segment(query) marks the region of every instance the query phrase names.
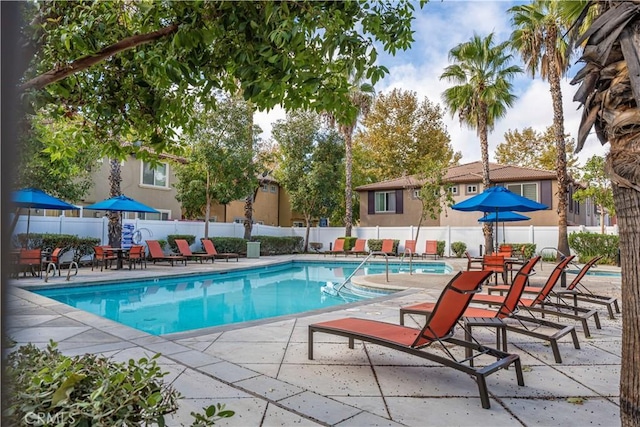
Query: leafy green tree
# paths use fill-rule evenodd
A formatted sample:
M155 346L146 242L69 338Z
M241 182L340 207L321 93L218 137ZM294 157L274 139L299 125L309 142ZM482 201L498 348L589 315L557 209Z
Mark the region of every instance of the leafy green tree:
M468 42L461 43L449 51L449 60L454 63L446 67L440 78L454 84L443 92L442 98L452 117L457 114L461 123L477 131L480 141L483 170L482 182L485 189L491 185L489 171L488 134L494 127L496 121L505 115L508 107L512 106L516 96L511 93L512 89L511 79L523 71L519 66L508 65L513 56L508 54L509 42L494 45L494 34L490 33L485 39L475 34ZM483 230L487 252L493 252L493 229L491 224L484 223Z
M512 14L512 23L515 29L511 36L511 41L515 49L517 49L525 63L527 72L534 78L538 75L549 82L553 111L553 128L557 155L555 167L558 184L558 250L564 254L570 254L567 231L568 186L569 180L567 162L561 87L560 79L569 70L571 49L564 35L571 26L582 1L562 2L547 0L534 0L531 4L515 6L508 11ZM567 3L564 7L561 3Z
M304 250L307 251L311 222L312 218L327 217L341 202L341 188L335 184L341 179L343 171L344 142L338 132L328 127L323 127L318 114L307 111L296 111L288 114L286 120L279 120L273 125L272 133L274 140L278 142L281 156L274 174L281 185L289 193L292 209L300 212L305 216L306 232Z
M605 170L605 159L600 156L594 155L587 161L582 169L583 173L582 177L582 181L586 183L586 188L578 189L573 195L573 199L580 202L590 199L599 207L600 213L601 234L605 234L605 226L604 219L607 212L611 215L615 215L615 207L613 197L613 193L610 179Z
M176 175L178 179L176 186L177 193L176 197L181 203L187 218L194 218L204 215L205 224L204 237L208 239L208 228L212 203L226 204L244 197L253 191L257 180L253 158L255 142L252 138L260 132L254 131L252 118L253 108L244 101L224 96L218 102L217 110L198 110L201 124L196 127L194 131L185 138L187 145L187 163L176 166Z
M495 155L497 162L502 164L541 169L552 171L556 170L557 152L557 147L555 143L555 132L553 126L549 126L543 134L530 127L525 128L521 131L517 130L510 130L504 134L505 141L497 146ZM565 135L566 140L565 144L567 164L567 171L573 176L579 176L578 163L578 157L574 154L575 146L575 140L569 139L569 135Z
M75 203L83 199L92 184L91 173L95 168L100 157L99 142L95 140L90 129L83 124L84 120L79 114L70 118L64 117L56 119L48 118L45 111L39 111L30 123L30 129L23 133L19 142L18 159L19 169L17 167L14 188L35 187L55 196Z
M331 112L341 122L353 121L358 109L349 102L349 72L356 69L374 84L389 71L377 61L378 48L393 54L399 49L407 49L413 41L411 27L414 4L408 0L393 2L362 1L326 2L306 1L294 2L252 1L158 2L116 0L105 2L25 2L23 44L35 54L21 84L28 104L36 111L43 105L55 106L57 114L80 109L98 134L102 132L128 136L143 143L133 149L141 156L152 157L150 146L156 152L172 152L180 147L178 129L190 133L198 123L192 112L199 104L207 110L215 108L217 88L235 94L239 83L244 99L252 101L259 110L281 105L288 109L301 108ZM123 152L117 141L108 140L108 151Z
M380 94L375 101L370 112L362 121L363 128L356 133L355 142L363 153L359 157L367 162L357 166L362 169L375 181L396 178L400 176L418 174L424 170L425 163L434 160L441 160L447 163L451 161L454 155L450 142L450 138L442 119L443 113L439 105L433 103L427 98L419 102L416 93L395 89L388 94Z

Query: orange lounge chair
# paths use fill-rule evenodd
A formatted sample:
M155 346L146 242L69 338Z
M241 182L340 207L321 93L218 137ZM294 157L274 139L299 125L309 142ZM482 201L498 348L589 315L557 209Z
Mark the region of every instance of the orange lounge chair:
M407 256L414 257L419 255L416 252L416 240L405 240L404 252L404 256Z
M450 281L441 294L424 327L419 329L373 320L357 318L345 318L309 325L308 358L313 359L313 345L314 333L319 332L347 337L349 348L354 348L354 341L359 340L390 348L435 362L467 374L476 379L483 408L490 408L489 396L485 378L492 373L514 364L518 385L525 385L519 356L484 346L472 341L462 340L454 338L454 329L468 305L474 293L480 291L480 285L490 276L489 272L473 271L471 272L460 272ZM475 369L471 361L480 355L495 357L496 361L481 368ZM449 349L452 345L463 347L472 356L463 360L456 360ZM424 350L434 343L440 344L445 352L440 354Z
M580 321L583 327L584 337L590 338L590 332L588 324L588 319L593 317L597 329L601 329L601 326L598 313L595 309L591 309L580 307L572 307L552 302L549 297L551 290L555 285L561 276L565 268L575 256L571 255L561 260L554 268L544 285L535 296L534 298L520 298L518 307L527 311L531 317L518 315L516 317L525 321L534 322L542 324L546 315L552 315ZM476 295L473 299L473 303L496 304L500 304L505 297L495 295ZM543 319L534 317L533 313L539 313ZM573 313L565 312L561 309L571 309Z
M344 248L344 244L345 240L343 239L336 239L331 250L325 251L323 253L325 256L329 254L334 254L332 255L336 256L339 254L347 254Z
M562 297L572 297L572 307L577 307L579 301L606 306L610 319L615 319L614 312L620 313L619 305L616 298L604 295L598 295L589 290L585 285L580 283L590 268L594 266L603 256L597 256L585 264L571 282L565 289L552 289L551 294L565 305L570 305L565 303Z
M383 239L381 249L377 254L381 254L383 253L387 255L388 256L396 256L396 254L394 250L394 240L392 239Z
M215 255L211 255L206 253L192 253L188 241L184 239L175 239L176 245L178 246L178 250L180 254L188 259L190 258L199 260L201 264L205 260L209 259L213 262L215 258Z
M163 252L162 248L157 240L146 240L147 245L150 255L150 259L153 261L154 265L156 261L167 261L173 266L175 262L179 261L182 262L186 265L186 259L184 256L176 254L171 254L167 255Z
M423 258L424 258L428 256L434 256L434 260L438 258L437 245L437 241L435 240L427 240L425 244L425 252L421 254Z
M370 253L365 249L366 243L366 239L356 239L355 245L350 250L346 251L346 254L352 254L356 256L356 257L361 254L366 255Z
M227 263L230 258L235 258L238 263L239 261L239 255L236 253L218 253L212 240L203 238L202 237L201 242L207 254L214 257L214 259L225 259Z
M469 305L463 315L466 335L468 339L472 337L472 328L476 326L496 328L496 347L507 352L507 331L513 332L548 341L551 345L556 363L562 363L562 359L559 351L558 340L570 333L575 349L580 348L575 327L571 325L563 325L544 320L544 325L557 330L552 333L545 333L536 329L529 329L517 316L519 302L522 292L535 265L541 258L536 256L524 264L518 272L509 291L500 304L495 304L500 307L496 310ZM408 314L430 316L435 307L434 303L428 302L400 308L400 323L404 325L404 316ZM518 319L519 325L504 322L503 319ZM470 303L474 303L475 295ZM536 321L532 323L541 324Z

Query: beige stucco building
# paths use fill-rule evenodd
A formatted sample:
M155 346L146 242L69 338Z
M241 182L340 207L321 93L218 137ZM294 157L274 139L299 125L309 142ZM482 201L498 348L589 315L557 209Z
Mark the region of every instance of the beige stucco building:
M418 197L422 182L415 176L408 176L361 186L355 189L360 196L360 226L398 226L417 225L422 211L422 203ZM519 225L557 226L558 188L555 172L536 169L490 163L490 177L492 184L504 186L513 192L548 206L546 210L526 213L530 220L513 223ZM455 204L484 191L482 183L482 163L478 161L449 168L444 179L452 184L451 191ZM428 218L423 221L422 226L477 226L482 212L462 212L446 208L436 220ZM589 202L581 204L570 199L574 184L570 187L568 214L568 225L597 225L598 219L594 206Z

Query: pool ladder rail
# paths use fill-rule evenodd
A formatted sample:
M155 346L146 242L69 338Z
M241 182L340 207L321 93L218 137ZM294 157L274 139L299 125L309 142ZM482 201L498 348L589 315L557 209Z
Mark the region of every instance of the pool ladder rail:
M386 252L378 251L371 251L358 266L339 286L335 287L333 282L327 282L327 285L321 287L321 292L329 294L333 296L338 296L340 292L357 272L363 268L366 263L372 256L381 255L385 256L386 272L386 281L389 282L389 263L388 256Z

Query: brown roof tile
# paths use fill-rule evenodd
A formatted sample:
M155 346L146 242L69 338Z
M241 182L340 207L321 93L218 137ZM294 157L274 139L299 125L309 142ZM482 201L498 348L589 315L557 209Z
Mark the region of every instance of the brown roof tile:
M556 179L556 173L552 171L493 163L489 163L491 182L496 183L539 180ZM467 183L482 182L482 161L478 161L452 167L447 172L445 176L446 180L452 183ZM422 182L414 175L369 184L357 187L356 191L378 190L408 188L415 188L420 186Z

